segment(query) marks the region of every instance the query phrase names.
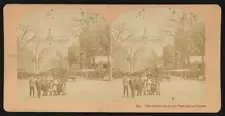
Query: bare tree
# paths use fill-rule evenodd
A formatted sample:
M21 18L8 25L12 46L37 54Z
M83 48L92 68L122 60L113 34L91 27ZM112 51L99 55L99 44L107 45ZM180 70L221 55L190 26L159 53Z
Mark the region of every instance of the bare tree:
M170 25L164 26L167 27L171 28L169 29L163 29L162 31L168 36L173 36L175 40L175 47L176 57L177 67L182 68L184 67L186 61L187 61L189 65L190 62L189 55L190 46L189 45L190 41L189 40L190 36L188 32L187 33L187 28L188 28L192 27L190 26L196 23L197 19L196 15L190 12L185 12L178 10L169 8L172 14L170 18L168 23L172 24Z
M81 17L80 19L76 18L73 18L74 21L78 22L78 25L76 25L77 30L78 29L77 33L75 32L74 31L74 35L80 39L81 44L84 51L83 51L86 56L86 59L89 63L87 64L95 64L95 60L94 57L97 52L101 49L103 49L107 54L108 63L109 75L111 74L110 63L111 50L110 46L111 42L110 30L110 26L109 26L104 18L99 17L97 13L92 14L94 13L85 12L85 11L81 9ZM94 32L90 30L91 28L95 28L95 30ZM93 63L90 63L90 61L92 61L87 59L91 58ZM93 36L90 36L91 35ZM110 77L111 79L111 76Z
M98 28L99 29L101 34L99 40L100 38L99 42L100 40L100 47L104 49L107 54L108 68L109 79L112 80L111 68L112 64L111 66L111 61L110 56L111 58L111 52L112 48L111 47L111 43L112 39L110 38L112 38L110 32L110 25L106 23L105 26L104 25L102 29L96 20L96 23L95 23Z
M74 36L75 36L80 39L80 43L83 49L82 51L85 52L86 56L91 58L94 59L94 55L98 50L94 45L95 42L97 42L96 39L96 37L90 36L92 32L89 30L92 25L93 27L94 17L97 17L97 14L92 14L88 12L86 12L82 9L80 9L81 17L79 18L73 18L71 19L79 24L75 25L74 25L76 29L77 30L72 32ZM99 48L98 46L97 48Z
M189 54L193 55L197 55L202 57L202 61L204 62L205 50L205 28L203 23L195 23L197 24L193 25L191 30L190 31L190 47L188 47L192 49L189 49Z
M112 33L112 39L113 37L112 42L112 49L115 50L116 50L118 44L120 44L133 36L133 34L131 30L132 29L129 29L126 27L124 22L123 22L119 24L113 28ZM126 35L125 37L123 36Z
M36 45L34 51L33 59L35 71L36 74L40 73L39 72L40 67L43 60L49 52L49 48L42 48L41 46L41 42L36 42Z
M27 45L31 42L37 37L37 33L36 33L29 37L29 35L32 31L31 26L29 25L19 25L18 29L20 33L19 37L18 35L17 38L17 43L18 57L19 57L22 50L26 47L27 47Z

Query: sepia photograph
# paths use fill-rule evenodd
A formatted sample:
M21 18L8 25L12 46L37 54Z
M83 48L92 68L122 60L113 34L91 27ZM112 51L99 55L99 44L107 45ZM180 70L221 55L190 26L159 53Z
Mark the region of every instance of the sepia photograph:
M191 12L186 12L179 9L167 8L151 8L147 9L146 8L126 12L115 21L112 29L114 39L112 39L112 43L113 75L114 78L123 78L124 92L128 94L129 91L133 97L137 96L137 99L145 100L184 99L202 99L204 96L205 87L204 89L205 79L204 68L205 62L204 63L205 50L205 29L204 24L198 16Z
M36 98L48 99L52 100L56 99L93 100L121 100L125 97L144 100L167 99L202 99L204 96L204 83L205 79L204 70L205 61L204 63L205 28L203 23L195 14L177 9L167 8L157 8L141 9L130 11L118 17L112 26L99 14L81 9L49 9L31 13L24 17L18 25L17 47L18 68L17 75L20 89L19 94L21 99Z
M56 100L60 99L67 100L101 100L105 98L113 100L113 98L108 98L112 95L106 93L112 90L109 86L115 86L107 82L111 77L111 70L110 66L111 62L110 47L110 26L104 18L100 14L87 11L83 9L51 9L44 9L44 10L29 14L21 20L18 30L20 32L18 38L18 71L17 73L20 90L19 94L20 98L26 100L30 98L39 98L49 100ZM103 97L99 97L100 94Z
M219 65L217 65L220 61L215 59L220 57L218 48L219 44L211 45L221 38L212 38L207 37L207 29L212 31L204 19L200 14L201 10L196 13L191 10L186 10L182 8L184 6L169 6L153 7L139 5L135 6L111 5L99 5L99 7L92 5L70 5L66 6L62 5L34 5L33 9L30 5L8 5L4 10L9 12L4 14L6 18L13 15L8 13L20 8L22 13L14 16L16 21L11 20L6 22L5 37L6 58L5 65L6 69L5 74L5 87L7 96L13 96L13 98L7 97L8 102L13 99L17 101L15 104L24 104L24 106L39 105L37 106L27 108L28 112L33 110L38 111L37 107L45 111L52 111L53 107L41 108L41 103L54 106L52 103L57 104L61 103L65 107L63 111L78 111L72 104L83 104L83 110L100 111L129 111L135 108L137 112L145 110L158 111L164 107L168 112L168 107L174 108L175 111L182 111L181 107L190 108L203 110L208 108L206 101L209 97L209 88L216 84L215 89L217 103L217 107L220 100L219 83ZM217 6L213 5L202 6L202 9L215 9L214 12L218 12ZM209 19L208 23L213 20L217 21L216 25L214 30L220 30L217 25L220 20L216 19ZM11 93L9 83L15 87ZM15 106L10 110L17 110L22 109ZM125 106L120 109L118 103L123 105ZM61 111L59 106L55 105L56 109ZM212 47L206 49L207 44ZM10 74L16 77L9 77ZM214 78L214 82L209 80ZM160 104L166 106L156 106ZM218 37L220 33L214 36ZM122 12L118 10L120 7ZM207 65L211 63L215 65ZM211 77L214 73L215 77ZM22 108L24 112L26 108Z

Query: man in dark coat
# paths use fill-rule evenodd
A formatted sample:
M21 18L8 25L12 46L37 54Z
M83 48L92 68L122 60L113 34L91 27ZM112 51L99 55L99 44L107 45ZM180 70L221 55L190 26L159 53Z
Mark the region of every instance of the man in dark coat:
M157 79L156 82L156 95L160 95L160 83Z
M48 85L49 87L47 78L46 76L43 80L43 85L42 83L43 91L43 96L47 96L48 94Z
M135 97L135 87L136 89L135 84L136 84L135 81L134 75L132 75L130 81L129 79L129 83L131 91L132 97Z
M138 76L135 76L136 87L137 95L138 97L140 94L140 81Z
M40 81L40 77L37 77L37 79L35 83L35 84L37 91L38 98L40 98L41 94L41 88Z

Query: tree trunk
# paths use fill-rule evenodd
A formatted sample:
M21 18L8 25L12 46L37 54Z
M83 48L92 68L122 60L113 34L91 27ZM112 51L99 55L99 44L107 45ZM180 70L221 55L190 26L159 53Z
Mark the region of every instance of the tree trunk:
M35 64L35 73L38 74L38 61L36 61Z
M130 73L132 73L133 61L133 56L132 58L133 54L133 49L131 47L130 52L130 60L129 58L130 62Z
M130 64L130 68L129 66L130 72L131 74L132 72L132 61L130 57L130 63L129 61Z
M95 59L93 55L91 56L92 62L92 66L95 70L96 63L95 65Z
M20 57L20 50L18 50L17 53L17 61L19 61Z
M204 63L204 56L202 56L202 63Z
M37 73L41 72L40 71L40 67L41 63L40 60L37 66Z
M69 65L69 69L71 69L72 63L70 61Z
M34 74L36 74L36 61L33 61L33 66Z
M135 71L135 70L136 66L135 68L136 63L134 59L133 61L132 70Z
M188 68L190 65L190 57L188 56L186 56L187 60Z
M106 68L108 68L108 72L109 80L111 81L112 80L111 67L110 58L109 57L111 56L107 56L108 63L108 67Z

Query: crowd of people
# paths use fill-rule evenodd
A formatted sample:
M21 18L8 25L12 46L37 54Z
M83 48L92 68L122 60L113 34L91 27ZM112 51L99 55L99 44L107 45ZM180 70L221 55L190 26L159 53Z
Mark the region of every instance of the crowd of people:
M160 83L158 79L157 80L157 76L153 76L152 74L133 74L126 73L123 77L123 85L124 89L123 94L124 97L128 97L129 95L129 89L131 93L131 97L135 97L135 95L139 96L144 95L160 95Z
M123 76L123 96L125 97L129 97L129 95L132 97L144 95L160 95L160 83L159 78L156 77L158 76L148 73L141 73L143 74L137 73L125 73ZM30 98L33 97L33 99L36 95L39 99L42 96L47 96L66 95L66 86L67 80L64 78L60 78L55 76L37 75L33 75L35 76L31 76L29 80L29 90L30 88L29 94Z
M66 95L66 81L62 79L56 77L50 76L41 76L37 75L35 76L31 76L29 80L30 93L29 96L34 98L35 96L35 92L37 96L39 99L41 96L56 95Z

